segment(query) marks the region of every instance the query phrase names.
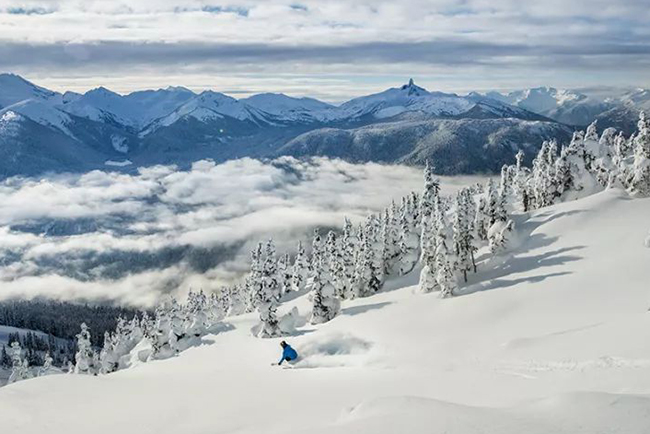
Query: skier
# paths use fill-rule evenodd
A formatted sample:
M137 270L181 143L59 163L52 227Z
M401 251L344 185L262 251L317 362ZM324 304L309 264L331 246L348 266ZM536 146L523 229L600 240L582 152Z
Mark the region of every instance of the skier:
M279 365L283 365L281 364L285 361L290 362L296 360L298 356L297 352L288 344L287 345L286 341L282 341L280 344L283 349L283 351L281 359L278 364Z

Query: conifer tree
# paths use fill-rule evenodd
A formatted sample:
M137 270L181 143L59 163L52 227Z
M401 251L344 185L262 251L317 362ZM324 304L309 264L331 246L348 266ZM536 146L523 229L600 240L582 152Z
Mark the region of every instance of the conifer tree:
M9 356L11 359L12 366L12 370L9 378L7 384L11 384L15 382L24 380L30 378L29 365L27 359L23 359L23 352L20 343L17 341L13 341L10 346Z
M448 245L449 241L449 227L443 210L438 208L436 215L436 224L435 243L436 247L435 254L436 273L435 277L440 291L440 296L444 298L452 296L456 286L455 272L456 266L456 259Z
M77 336L77 346L78 350L75 356L75 366L74 373L77 374L92 375L96 374L95 355L91 343L91 337L90 332L86 324L82 323L80 332Z
M373 243L372 228L372 224L367 224L362 231L359 232L361 236L361 246L357 260L357 265L354 278L355 292L359 297L365 297L378 292L381 287L380 272L377 268L375 259L376 251Z
M338 252L338 259L335 264L335 268L332 270L334 275L334 283L337 295L342 299L351 299L357 296L353 285L355 266L355 253L358 246L358 239L354 233L351 222L346 218L340 242L340 246Z
M632 170L631 188L633 193L639 196L650 196L650 119L646 118L645 113L641 112L638 124L638 132L634 139L634 164Z
M244 287L239 285L235 285L230 292L230 296L229 300L230 302L228 307L227 316L236 316L244 313L246 309L245 306Z
M419 259L420 255L420 237L417 231L416 217L413 213L413 209L409 205L409 201L403 200L399 211L400 215L399 220L400 229L399 242L399 248L400 250L398 271L399 275L405 275L412 271Z
M306 282L306 275L308 268L308 264L304 248L301 241L299 242L296 255L294 261L292 268L292 286L293 290L298 291L302 290L305 286Z
M279 284L280 290L280 294L282 295L292 291L292 279L293 275L290 263L290 258L289 254L282 254L277 263Z
M440 192L440 186L439 181L435 178L431 167L427 160L424 171L424 189L420 199L419 211L421 215L421 218L429 217L433 212L435 204L437 203Z
M435 220L433 214L429 217L422 219L421 226L421 262L423 267L420 274L419 287L421 292L427 293L432 292L438 289L438 285L436 277L436 263L435 259L436 243L435 232L436 234Z
M313 324L319 324L327 322L334 318L339 313L340 307L340 303L335 294L335 289L332 283L328 263L327 256L333 254L329 247L324 250L318 249L314 254L312 258L313 262L313 268L310 276L313 307L310 322ZM328 247L334 243L333 231L329 233L333 236L328 235Z
M528 182L529 170L523 165L524 155L523 151L520 150L516 155L516 164L514 170L515 173L513 179L513 192L521 204L523 212L526 212L530 210L530 194Z
M49 351L48 350L45 354L42 367L39 369L38 376L44 376L49 374L53 367L53 359L51 356Z
M262 264L261 280L261 284L257 286L258 290L256 294L256 303L260 317L261 325L257 334L258 337L267 338L277 337L282 335L277 316L277 308L279 300L279 284L277 278L277 265L275 257L275 249L272 241L270 239L267 244Z

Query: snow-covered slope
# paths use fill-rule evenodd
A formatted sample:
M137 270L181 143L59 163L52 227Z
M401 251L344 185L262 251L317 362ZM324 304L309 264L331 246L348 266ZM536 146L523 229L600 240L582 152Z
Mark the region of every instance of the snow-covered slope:
M590 96L576 91L565 89L558 89L551 87L539 87L524 90L514 91L507 94L501 94L497 92L488 92L486 96L548 117L563 123L571 125L586 125L592 122L597 115L611 108L614 104L597 97Z
M370 116L378 119L389 118L408 111L414 111L436 116L454 116L469 110L476 104L470 100L453 94L437 92L430 92L425 89L414 84L412 79L409 83L397 88L392 88L383 92L353 99L343 104L339 108L337 115L338 119L355 119Z
M319 122L325 122L336 117L333 113L337 109L331 105L312 98L294 98L283 94L267 93L252 96L239 101L249 106L253 107L265 113L282 122L298 122L302 123Z
M5 113L10 111L18 113L42 125L56 129L71 137L75 136L71 133L68 127L72 121L69 115L46 101L35 99L27 99L9 106L0 110L0 114Z
M58 102L62 98L60 94L41 87L37 86L17 75L4 73L0 75L0 109L29 99L34 99L46 101Z
M408 279L394 282L383 294L345 303L341 315L325 325L301 327L289 340L302 356L291 370L269 365L279 357L279 339L262 340L249 335L256 316L248 315L227 319L227 330L204 339L204 345L187 350L174 359L152 362L106 376L53 376L24 381L0 389L3 429L23 434L49 432L86 433L144 432L159 433L356 433L541 434L648 433L650 429L650 314L647 310L650 251L642 244L649 227L650 199L630 200L623 191L609 190L594 196L536 211L530 218L519 216L516 221L521 243L506 260L487 263L481 256L480 271L457 297L442 300L434 294L418 294ZM308 315L309 303L304 296L283 304L283 311L297 305L302 316Z

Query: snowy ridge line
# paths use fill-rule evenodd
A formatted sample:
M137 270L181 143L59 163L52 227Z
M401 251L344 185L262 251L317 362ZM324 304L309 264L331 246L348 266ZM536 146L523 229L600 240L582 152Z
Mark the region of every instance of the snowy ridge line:
M443 299L463 295L463 285L479 266L489 266L493 257L497 258L516 244L517 233L510 215L592 195L607 188L625 189L634 197L650 197L650 120L641 113L637 134L628 139L610 128L598 136L595 122L584 132L576 132L570 144L559 151L556 141L545 142L530 168L523 166L523 153L518 153L516 165L503 167L498 187L490 178L486 186L479 185L461 189L453 199L440 195L440 186L428 164L424 171L424 189L420 195L413 193L403 198L399 206L394 202L380 214L369 216L365 223L354 228L347 218L340 233L330 231L324 239L316 229L309 257L300 242L292 263L289 253L277 256L273 240L259 244L251 253L251 271L243 283L206 296L202 291L190 293L185 305L172 299L157 308L153 317L145 315L128 323L122 319L114 333L107 333L103 350L98 355L91 346L89 333L84 324L78 339L79 352L71 372L86 374L109 373L146 361L168 358L200 342L202 336L224 330L223 319L257 311L261 322L250 330L256 337L271 338L292 335L304 324L295 308L282 317L277 316L280 302L308 292L312 309L308 321L313 325L324 324L336 318L341 309L341 301L371 296L379 292L390 278L398 278L421 268L418 289L423 292L438 292ZM21 379L22 360L14 362L14 380ZM616 363L617 358L603 359L603 363Z

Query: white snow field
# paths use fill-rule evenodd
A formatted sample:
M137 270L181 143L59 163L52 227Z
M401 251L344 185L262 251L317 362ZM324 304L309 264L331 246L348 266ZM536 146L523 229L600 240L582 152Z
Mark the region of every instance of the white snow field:
M375 296L344 303L341 316L321 326L303 325L288 339L302 357L290 370L270 365L280 357L279 339L257 339L249 331L258 322L255 313L227 319L226 331L204 339L204 344L187 350L175 358L143 364L107 376L57 375L23 381L0 389L0 417L3 433L139 433L209 434L230 433L306 433L587 434L642 434L650 432L650 316L649 307L650 250L643 245L650 225L650 199L630 199L625 192L613 189L587 198L546 208L516 219L520 243L507 260L480 263L480 270L457 296L449 299L416 292L417 272ZM311 305L304 295L282 304L282 312L296 306L305 318Z

